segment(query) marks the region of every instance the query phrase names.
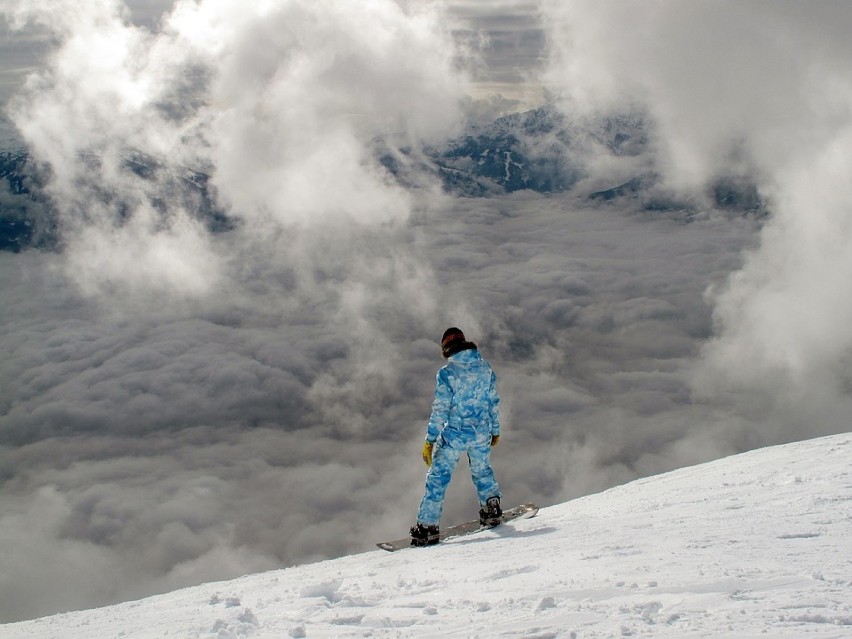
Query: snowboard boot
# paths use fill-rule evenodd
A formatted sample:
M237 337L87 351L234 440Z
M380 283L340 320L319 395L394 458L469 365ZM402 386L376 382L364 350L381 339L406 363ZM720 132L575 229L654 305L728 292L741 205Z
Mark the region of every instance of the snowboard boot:
M426 525L418 523L410 528L411 541L411 546L424 546L437 544L439 541L439 527L436 525Z
M500 506L500 497L491 497L487 499L484 509L483 507L479 512L480 520L480 524L483 526L488 526L492 527L502 523L502 510Z

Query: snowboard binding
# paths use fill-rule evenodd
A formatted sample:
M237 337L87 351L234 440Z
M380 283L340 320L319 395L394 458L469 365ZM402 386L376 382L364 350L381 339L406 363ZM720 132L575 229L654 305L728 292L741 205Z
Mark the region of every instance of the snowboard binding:
M492 527L502 523L502 510L500 504L500 497L490 497L486 502L485 506L479 510L480 525L485 526Z
M440 540L439 527L436 525L426 525L418 523L410 528L411 541L410 546L424 546L437 544Z

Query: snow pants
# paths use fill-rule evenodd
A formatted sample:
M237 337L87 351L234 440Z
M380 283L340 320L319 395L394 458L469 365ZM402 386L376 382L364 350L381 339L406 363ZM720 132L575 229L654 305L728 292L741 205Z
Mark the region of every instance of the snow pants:
M490 432L478 432L471 429L468 433L462 432L440 435L433 451L432 465L427 474L425 492L418 511L417 522L426 525L438 525L443 510L445 494L455 468L462 454L467 453L469 457L471 476L478 494L480 505L484 506L488 498L501 495L490 463L491 437Z

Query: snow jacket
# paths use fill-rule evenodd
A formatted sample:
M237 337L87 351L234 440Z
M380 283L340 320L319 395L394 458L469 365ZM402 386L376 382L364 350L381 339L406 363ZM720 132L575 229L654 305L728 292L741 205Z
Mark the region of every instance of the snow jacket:
M426 441L435 442L442 434L448 438L463 437L468 440L471 435L487 432L493 436L500 434L499 409L500 398L496 386L496 377L490 365L481 356L478 350L474 348L460 351L448 358L448 363L437 372L435 395L426 435Z

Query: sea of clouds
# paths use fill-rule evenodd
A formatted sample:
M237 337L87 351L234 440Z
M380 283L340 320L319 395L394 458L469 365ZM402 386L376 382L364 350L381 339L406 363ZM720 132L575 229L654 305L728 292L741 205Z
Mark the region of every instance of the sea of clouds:
M551 196L529 193L485 199L454 198L428 182L405 189L378 162L381 153L438 145L462 131L470 102L476 47L459 46L445 9L417 2L179 0L157 25L138 26L118 0L0 2L10 27L47 34L55 44L41 69L30 75L7 109L36 160L50 170L49 194L61 213L63 248L57 253L0 254L3 305L0 314L0 546L0 617L7 621L122 600L187 585L361 550L407 529L417 509L424 472L419 452L440 357L436 341L448 325L460 325L496 368L503 397L504 435L493 460L507 502L554 503L646 475L752 447L849 429L852 331L852 233L845 194L852 137L852 84L848 79L850 9L836 4L749 3L540 3L549 59L542 81L564 112L579 121L603 112L642 108L654 119L652 155L671 189L694 195L692 210L659 214L629 204L593 206L578 192ZM731 172L757 182L772 214L763 222L714 210L699 197L709 180ZM232 222L231 231L212 233L191 199L167 197L186 169L209 173L211 191ZM449 492L446 519L467 519L477 509L463 467ZM628 159L589 157L594 180L622 177ZM157 159L157 171L144 176L125 167L140 158Z

